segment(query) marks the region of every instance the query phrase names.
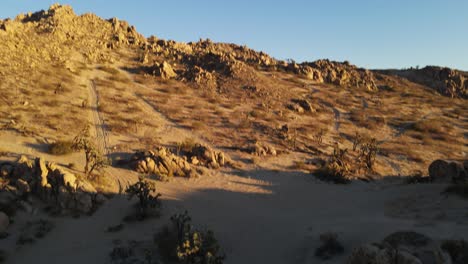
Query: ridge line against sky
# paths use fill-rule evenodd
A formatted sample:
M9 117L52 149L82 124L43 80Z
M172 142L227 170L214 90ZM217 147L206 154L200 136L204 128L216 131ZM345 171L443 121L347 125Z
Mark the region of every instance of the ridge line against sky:
M109 1L97 0L62 0L60 4L70 4L77 14L92 12L104 18L117 17L128 22L136 27L138 31L146 36L154 35L160 38L186 42L195 41L201 38L209 38L217 42L226 42L246 45L256 50L263 51L278 59L293 59L300 62L326 58L342 61L347 60L356 65L367 68L401 68L430 65L446 66L468 71L468 0L428 0L424 1L410 0L292 0L288 1L272 0L243 0L231 1L203 0L196 1L190 0L159 1L155 0L126 1L120 0ZM12 18L21 13L33 12L46 9L58 0L2 0L0 7L0 18Z

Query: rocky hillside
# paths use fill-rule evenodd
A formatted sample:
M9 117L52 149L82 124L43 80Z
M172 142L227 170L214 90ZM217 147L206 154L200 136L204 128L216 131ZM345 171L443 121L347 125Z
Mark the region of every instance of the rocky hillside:
M441 94L453 98L461 98L468 99L468 73L444 67L432 66L428 66L421 69L398 70L388 71L383 71L384 73L397 75L407 79L413 82L421 84L429 87Z

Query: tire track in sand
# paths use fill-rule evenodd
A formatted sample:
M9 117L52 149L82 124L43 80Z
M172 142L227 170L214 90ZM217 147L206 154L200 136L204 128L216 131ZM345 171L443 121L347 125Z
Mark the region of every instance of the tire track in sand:
M108 131L104 122L104 120L99 110L99 96L97 91L97 87L94 80L91 80L88 86L89 88L89 104L91 119L91 130L96 142L96 146L101 153L106 156L109 154Z

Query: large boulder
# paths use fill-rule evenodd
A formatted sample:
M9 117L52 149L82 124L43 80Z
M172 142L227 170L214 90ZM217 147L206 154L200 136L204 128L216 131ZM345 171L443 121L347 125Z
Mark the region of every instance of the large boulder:
M156 76L158 76L166 80L171 79L176 77L177 75L170 64L165 61L161 62L163 63L156 63L153 67L153 74Z
M36 158L35 162L36 172L36 179L38 179L39 185L40 187L45 188L48 184L47 176L48 176L49 171L43 158Z
M443 160L439 159L432 162L428 168L429 174L431 181L440 183L463 182L468 180L468 171L465 167L466 161L462 162L450 160Z

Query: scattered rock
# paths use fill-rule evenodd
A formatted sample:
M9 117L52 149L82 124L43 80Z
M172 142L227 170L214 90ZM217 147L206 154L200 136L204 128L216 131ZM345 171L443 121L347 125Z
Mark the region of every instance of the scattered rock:
M262 156L276 156L277 154L277 153L276 149L272 146L265 144L259 143L261 142L256 142L254 146L251 148L251 152L253 155Z

